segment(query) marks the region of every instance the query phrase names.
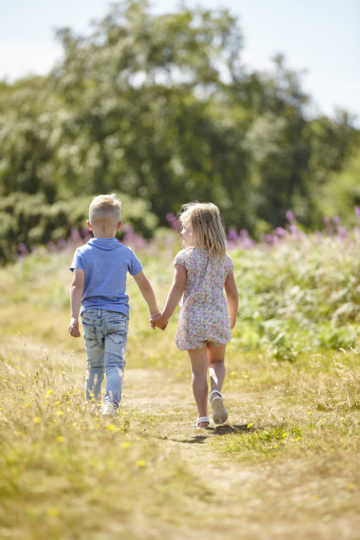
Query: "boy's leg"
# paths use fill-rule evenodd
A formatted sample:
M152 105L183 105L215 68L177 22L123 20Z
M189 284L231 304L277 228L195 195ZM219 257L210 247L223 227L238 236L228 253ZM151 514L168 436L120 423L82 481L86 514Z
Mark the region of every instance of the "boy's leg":
M208 343L207 350L208 365L209 371L209 375L211 387L211 391L216 390L221 391L221 390L225 376L225 353L226 345L221 345L217 346L209 344Z
M105 326L105 359L106 383L106 391L104 401L112 403L117 408L120 402L122 394L122 385L125 363L125 352L127 340L128 326L128 318L124 315L120 313L118 314L112 314L109 316Z
M83 320L84 337L87 360L87 369L85 385L85 394L86 402L93 400L97 400L101 399L101 387L105 372L104 363L104 352L101 333L100 335L97 331L97 327L91 324L91 320L89 317L84 315Z
M208 407L207 403L208 391L207 376L208 364L206 347L198 349L188 350L188 353L191 361L192 369L192 388L196 404L198 409L199 417L208 417ZM199 426L204 428L203 422Z

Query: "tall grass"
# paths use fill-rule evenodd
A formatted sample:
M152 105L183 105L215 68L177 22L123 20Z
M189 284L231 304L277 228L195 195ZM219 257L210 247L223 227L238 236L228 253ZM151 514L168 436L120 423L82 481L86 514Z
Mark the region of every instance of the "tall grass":
M83 394L85 359L82 339L75 340L67 334L70 254L34 254L0 271L0 462L1 470L0 538L32 539L53 538L129 539L178 538L296 538L357 539L359 527L360 480L359 465L360 378L356 313L335 322L335 313L346 303L357 305L358 265L353 245L320 242L315 238L281 244L277 247L232 251L241 301L235 335L227 350L227 376L223 390L230 415L227 425L199 432L191 428L196 411L191 392L188 359L173 345L176 317L164 333L150 329L147 310L133 280L129 279L131 314L123 399L117 418L102 420L97 407L85 407ZM155 255L145 251L139 256L162 304L172 277L171 246L165 242ZM322 328L343 329L349 326L355 333L352 341L339 349L337 342L318 340ZM269 321L280 326L282 338L269 331Z

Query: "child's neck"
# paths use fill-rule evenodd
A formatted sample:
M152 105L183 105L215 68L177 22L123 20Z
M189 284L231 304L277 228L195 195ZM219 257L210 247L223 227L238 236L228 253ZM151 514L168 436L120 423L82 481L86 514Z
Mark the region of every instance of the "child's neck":
M95 238L106 239L110 239L115 237L116 232L117 231L112 228L110 229L102 228L98 228L100 229L93 229L93 233Z

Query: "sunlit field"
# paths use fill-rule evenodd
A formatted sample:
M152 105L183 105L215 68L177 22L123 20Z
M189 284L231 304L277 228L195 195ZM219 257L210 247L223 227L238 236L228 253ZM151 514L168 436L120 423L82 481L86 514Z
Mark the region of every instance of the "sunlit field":
M128 282L131 310L123 399L116 419L102 419L97 406L84 404L85 355L82 337L76 340L68 335L69 297L71 251L52 253L40 250L0 270L0 387L0 459L1 473L0 538L33 539L91 538L158 539L226 538L253 539L358 539L360 527L360 491L359 434L360 413L359 320L360 288L359 239L355 234L350 238L321 238L315 235L283 239L275 244L232 249L240 297L239 316L227 354L227 374L223 391L230 418L226 425L199 431L192 427L197 412L191 392L189 363L186 355L175 348L176 316L164 332L151 330L147 308L131 277ZM162 305L172 278L172 257L179 245L164 240L162 244L136 251Z

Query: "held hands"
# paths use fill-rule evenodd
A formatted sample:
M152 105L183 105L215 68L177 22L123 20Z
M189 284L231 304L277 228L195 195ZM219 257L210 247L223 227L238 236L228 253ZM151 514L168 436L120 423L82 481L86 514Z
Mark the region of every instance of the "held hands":
M165 330L168 324L168 319L166 319L160 312L158 315L154 316L151 317L150 322L151 327L155 330L156 327L160 328L161 330Z
M79 320L73 317L72 316L69 326L69 332L72 337L80 337L81 333L80 335Z

